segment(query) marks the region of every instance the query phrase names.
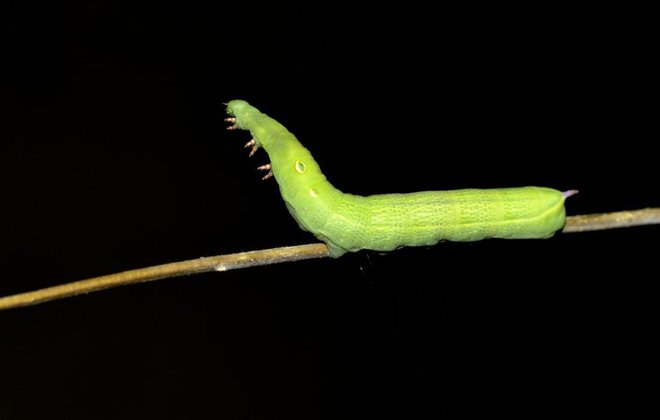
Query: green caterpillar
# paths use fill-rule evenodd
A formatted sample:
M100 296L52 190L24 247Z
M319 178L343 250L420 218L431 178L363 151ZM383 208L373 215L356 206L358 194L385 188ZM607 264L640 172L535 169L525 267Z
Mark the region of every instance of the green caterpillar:
M577 191L561 192L550 188L534 187L491 189L474 189L360 196L343 193L331 185L310 153L284 126L241 99L227 103L228 122L234 124L228 128L249 130L254 138L245 145L252 148L251 155L261 146L265 149L272 162L258 168L269 171L264 179L274 176L277 181L286 206L301 228L310 232L328 245L330 256L338 257L347 252L355 252L361 250L390 251L403 246L430 246L442 240L457 241L476 241L488 238L521 239L550 237L565 224L564 200Z

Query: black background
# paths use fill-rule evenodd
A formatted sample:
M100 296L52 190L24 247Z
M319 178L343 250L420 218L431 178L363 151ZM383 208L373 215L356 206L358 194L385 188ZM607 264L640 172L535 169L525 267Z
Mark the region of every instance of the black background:
M440 189L534 185L581 191L566 203L569 215L659 206L656 167L658 73L647 10L547 5L539 8L470 5L460 9L414 2L356 9L357 3L313 2L262 5L246 2L206 5L169 1L125 5L110 0L53 5L3 4L0 170L0 296L94 276L188 258L312 242L287 213L273 180L262 182L255 167L268 161L263 151L249 160L242 146L249 134L224 131L223 101L244 98L285 125L311 150L329 178L341 190L362 194ZM655 294L658 227L557 236L549 241L489 241L400 250L386 255L364 254L166 280L0 313L0 419L291 418L397 417L402 418L479 418L550 413L589 416L654 409L651 390L641 383L653 377L651 338L657 335Z

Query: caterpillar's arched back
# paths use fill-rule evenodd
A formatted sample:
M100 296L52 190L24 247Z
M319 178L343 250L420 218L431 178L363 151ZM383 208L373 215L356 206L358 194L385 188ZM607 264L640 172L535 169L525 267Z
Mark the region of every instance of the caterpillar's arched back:
M228 121L234 124L228 128L249 130L254 138L245 146L253 148L251 154L263 146L272 162L259 168L270 171L264 178L275 176L286 206L301 228L310 232L327 244L331 256L338 257L345 253L363 250L388 251L404 246L432 245L441 240L460 241L476 241L488 238L523 239L532 238L547 238L563 227L565 220L564 200L576 191L561 192L550 188L534 187L492 189L469 189L450 191L433 191L404 194L388 194L363 197L340 192L330 184L309 152L284 126L242 100L233 100L227 104Z

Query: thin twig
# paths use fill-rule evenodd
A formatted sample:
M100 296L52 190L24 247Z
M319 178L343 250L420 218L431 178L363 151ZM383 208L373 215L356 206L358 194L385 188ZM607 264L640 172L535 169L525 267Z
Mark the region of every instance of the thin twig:
M0 298L0 310L32 305L73 296L116 287L174 277L214 271L226 271L230 270L284 262L327 257L328 253L326 244L317 243L306 245L277 248L207 257L131 270L69 283Z
M326 244L316 243L305 245L278 248L201 258L138 269L93 278L0 298L0 310L22 307L120 286L174 277L214 271L221 271L293 261L329 257ZM648 208L646 209L598 214L571 216L567 217L563 233L572 233L647 225L660 224L660 208Z
M562 231L564 233L573 233L631 227L646 225L660 224L660 208L647 208L645 209L596 214L569 216Z

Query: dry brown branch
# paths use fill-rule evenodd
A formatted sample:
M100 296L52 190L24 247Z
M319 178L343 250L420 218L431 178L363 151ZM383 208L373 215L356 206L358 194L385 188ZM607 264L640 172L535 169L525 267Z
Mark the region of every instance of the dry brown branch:
M660 224L660 208L648 208L644 209L606 213L571 216L567 217L566 224L562 231L565 233L573 233L631 227L646 225Z
M116 287L162 279L215 271L222 271L284 262L326 257L328 253L325 244L318 243L306 245L277 248L200 258L137 269L73 282L28 292L0 298L0 310L32 305L45 302Z
M327 247L321 243L278 248L201 258L138 269L93 278L0 298L0 310L22 307L120 286L168 278L214 271L225 271L235 269L309 259L328 257ZM572 216L567 217L563 233L583 232L645 225L660 224L660 208L649 208L646 209L599 214Z

